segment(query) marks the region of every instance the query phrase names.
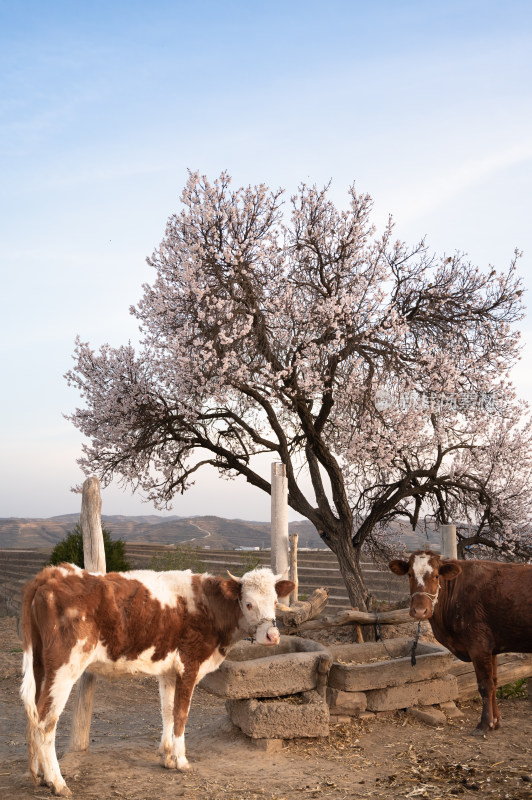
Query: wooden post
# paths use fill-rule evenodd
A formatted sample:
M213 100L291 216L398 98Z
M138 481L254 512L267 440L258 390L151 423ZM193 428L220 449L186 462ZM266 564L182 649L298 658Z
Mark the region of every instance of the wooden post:
M445 524L441 525L442 547L442 557L449 559L457 559L456 525L450 524Z
M271 466L271 567L275 574L288 574L289 565L288 515L286 466L281 462L273 462ZM288 604L288 598L279 598L280 602Z
M326 701L327 685L329 672L331 667L331 658L329 654L325 654L320 656L317 667L317 673L316 690L323 700Z
M86 480L83 485L80 521L83 537L84 563L86 571L105 573L106 568L105 554L101 522L101 500L99 482L95 476ZM69 751L78 751L87 750L89 746L91 719L96 677L86 671L79 680L73 713L71 736L69 747Z
M353 626L353 641L360 644L364 644L364 639L361 625L356 621ZM360 611L358 606L353 609L356 611Z
M290 596L290 604L297 603L298 601L298 578L297 555L298 533L293 533L289 535L290 545L290 567L289 578L294 582L295 586L293 592Z

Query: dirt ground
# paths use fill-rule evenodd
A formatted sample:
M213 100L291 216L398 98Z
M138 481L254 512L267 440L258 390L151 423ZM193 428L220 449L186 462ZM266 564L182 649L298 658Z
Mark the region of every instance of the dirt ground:
M66 754L61 760L62 771L75 797L81 800L168 800L181 797L213 800L301 800L308 798L417 798L488 797L497 800L523 800L532 798L532 727L530 723L531 704L527 698L502 700L503 728L484 737L471 735L480 715L478 699L460 705L464 717L436 730L412 719L403 712L372 719L332 725L328 739L287 741L280 752L263 752L229 722L223 700L196 689L186 731L187 753L193 769L185 774L165 770L158 765L157 750L161 730L157 681L139 678L109 682L98 680L91 732L90 751L80 754ZM14 618L0 618L0 799L50 798L47 787L34 787L26 766L24 710L18 696L20 677L21 647ZM59 723L57 749L61 758L69 738L71 700Z

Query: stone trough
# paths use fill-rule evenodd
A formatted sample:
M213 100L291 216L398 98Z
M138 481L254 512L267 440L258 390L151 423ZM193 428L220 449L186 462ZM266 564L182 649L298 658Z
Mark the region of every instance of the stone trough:
M437 644L421 642L417 645L415 667L411 663L412 638L402 637L377 643L334 645L328 648L333 663L329 674L327 700L332 714L345 714L356 715L364 711L389 711L420 705L430 705L456 699L458 695L457 679L447 674L453 662L453 656L447 649Z
M415 667L411 663L412 638L404 637L377 643L332 645L326 647L314 641L293 636L282 636L279 646L267 647L243 641L232 648L219 669L203 678L200 686L227 699L226 706L232 722L254 740L281 740L285 738L324 736L328 734L330 716L357 716L366 711L377 712L433 705L454 700L458 695L457 679L448 673L453 661L452 653L439 645L426 642L418 642Z
M321 656L326 655L326 649L317 642L297 637L281 636L279 645L269 647L244 641L237 644L230 650L225 660L215 672L209 674L202 679L200 686L217 695L232 699L241 699L290 695L314 689L317 682L317 667Z
M329 657L326 649L319 643L297 637L281 636L280 644L272 648L243 641L234 646L218 670L204 677L199 685L213 693L227 698L226 706L232 722L254 740L281 740L285 738L326 736L329 731L329 711L324 699L315 689L318 683L320 660Z

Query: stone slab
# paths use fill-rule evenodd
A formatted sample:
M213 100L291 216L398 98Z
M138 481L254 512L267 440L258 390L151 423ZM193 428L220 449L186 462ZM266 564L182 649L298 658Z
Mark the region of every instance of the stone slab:
M259 749L268 753L281 751L283 749L284 741L283 739L251 739L252 743Z
M407 636L394 639L386 640L385 645L381 642L377 643L337 645L328 648L335 662L331 668L328 681L330 687L344 691L360 692L382 688L399 686L403 684L430 680L447 674L453 662L453 656L448 650L440 645L426 642L419 643L416 652L416 665L412 667L411 660L412 639Z
M464 715L463 711L459 709L453 701L448 701L440 703L440 708L445 714L448 719L463 719Z
M446 676L436 679L377 689L367 692L367 709L371 711L384 711L410 708L414 706L424 706L433 705L456 699L458 695L458 685L455 676Z
M346 692L329 687L327 690L327 702L331 714L340 715L358 716L366 710L367 706L367 701L366 694L362 692Z
M255 739L284 739L304 737L314 737L327 736L329 732L329 711L327 705L316 692L306 692L299 698L301 702L293 703L288 700L245 699L237 700L227 700L226 705L231 721L241 729L247 735Z
M439 727L447 723L447 718L443 712L433 707L414 707L407 709L407 714L421 722L432 727Z
M314 689L317 683L317 665L322 655L326 654L326 649L319 643L297 637L281 636L281 643L274 647L269 647L247 643L240 643L231 650L226 659L216 671L205 676L199 685L214 694L231 699L262 698L290 695Z

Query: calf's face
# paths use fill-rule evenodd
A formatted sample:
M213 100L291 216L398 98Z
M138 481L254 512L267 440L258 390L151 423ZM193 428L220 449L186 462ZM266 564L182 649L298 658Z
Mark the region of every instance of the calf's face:
M275 576L270 569L260 568L247 573L239 580L240 584L239 602L244 620L244 625L257 643L270 646L278 644L280 640L280 635L275 623L276 603L278 597L284 597L294 590L294 583L281 576Z
M389 563L390 570L398 575L408 574L409 578L411 602L410 607L410 616L417 620L427 620L431 618L438 601L440 589L440 580L452 580L462 571L457 561L442 562L440 555L430 552L416 552L411 555L409 561L394 560Z

